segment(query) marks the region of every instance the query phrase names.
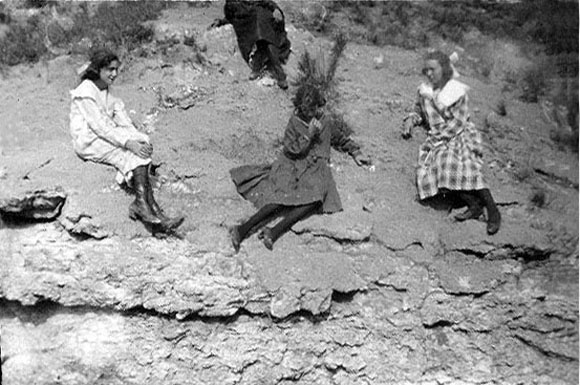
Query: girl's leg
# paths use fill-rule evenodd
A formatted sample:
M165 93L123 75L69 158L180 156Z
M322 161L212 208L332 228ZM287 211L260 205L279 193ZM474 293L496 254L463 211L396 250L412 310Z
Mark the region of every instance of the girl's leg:
M269 67L277 81L279 87L283 89L287 89L288 85L286 79L286 75L282 67L280 60L280 51L278 47L273 44L267 44L267 48L266 46L269 62Z
M250 234L251 230L257 226L278 216L281 211L285 209L285 206L277 204L269 204L264 206L250 218L240 225L233 226L230 231L233 246L236 252L238 252L242 241Z
M309 215L318 211L322 202L315 202L310 204L294 207L290 209L282 221L277 224L271 229L267 228L263 230L263 240L265 247L272 251L273 245L277 239L290 229L295 224Z
M501 215L492 196L490 191L486 188L487 189L478 190L477 193L479 197L484 204L487 210L487 232L490 236L498 232L500 227L501 221Z
M483 208L481 204L480 199L476 191L470 191L464 190L466 191L458 191L458 194L463 201L467 204L467 210L455 216L456 221L463 221L471 219L476 219L480 217L483 212Z
M268 59L267 48L267 42L263 41L257 41L255 44L248 63L250 67L251 71L250 75L249 80L254 80L260 77Z
M129 208L129 215L131 219L138 219L149 224L160 224L161 220L153 212L147 201L147 197L148 191L151 187L149 182L148 167L146 164L133 169L133 187L135 194L135 199Z

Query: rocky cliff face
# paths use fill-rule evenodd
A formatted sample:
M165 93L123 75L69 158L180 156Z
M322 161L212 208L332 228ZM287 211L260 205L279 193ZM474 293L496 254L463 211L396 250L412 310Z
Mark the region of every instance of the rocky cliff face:
M454 223L451 212L459 208L444 202L436 207L424 207L415 201L414 163L422 132L409 142L399 139L398 127L419 81L419 54L398 49L350 45L338 70L340 107L375 166L369 169L357 168L349 157L333 152L332 166L345 211L311 218L297 225L268 251L255 236L245 242L239 254L233 255L226 228L254 211L236 192L227 172L233 166L272 161L291 110L290 94L269 85L269 81L250 82L230 27L204 31L221 10L212 8L168 11L158 25L160 36L195 30L197 48L180 44L145 57L128 60L116 87L135 119L150 133L156 148L157 195L168 212L188 214L179 234L167 238L152 237L145 227L126 218L131 197L116 187L113 170L80 161L72 151L67 131L68 91L76 85L74 71L83 58L61 56L44 66L16 68L2 82L0 197L5 205L33 190L60 191L67 199L55 221L27 222L4 221L0 230L0 322L3 384L576 384L578 376L578 156L553 146L537 106L508 101L508 116L489 116L501 95L500 85L464 78L471 88L473 119L485 133L489 183L505 220L498 235L486 236L484 222ZM286 68L291 78L296 73L297 55L305 49L326 51L330 42L288 26L295 52Z

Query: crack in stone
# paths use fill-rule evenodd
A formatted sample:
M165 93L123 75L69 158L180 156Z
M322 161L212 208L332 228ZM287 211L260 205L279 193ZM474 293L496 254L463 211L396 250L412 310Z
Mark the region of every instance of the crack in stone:
M295 234L299 235L306 234L310 234L314 237L319 238L324 238L333 240L341 245L349 245L356 246L361 245L367 243L371 241L371 237L370 235L364 238L360 239L354 239L346 237L340 237L336 235L314 232L310 230L306 229L302 231L294 231Z
M371 283L374 284L379 287L390 288L399 293L404 293L408 292L408 289L403 287L398 287L395 285L391 283L387 283L381 282L380 278L379 280L372 281Z
M546 350L523 337L520 335L516 334L513 336L527 346L538 352L542 355L551 358L568 362L578 362L578 359L574 357L570 357L566 355L553 352Z
M205 322L212 320L212 322L228 322L242 315L247 315L252 317L267 318L273 317L268 311L257 312L246 309L247 301L242 301L237 304L235 312L230 315L199 315L204 309L190 309L184 313L176 310L170 311L160 311L154 308L149 307L144 303L135 304L128 306L124 306L114 303L99 305L90 304L68 305L60 303L57 298L50 298L40 294L33 294L35 298L34 303L29 304L25 304L18 300L4 298L0 295L0 306L6 305L17 306L27 309L40 309L40 311L47 311L41 309L65 309L76 312L100 312L108 314L114 313L130 315L143 315L165 319L174 319L181 321L201 320ZM330 302L341 303L346 303L352 301L354 296L359 292L365 291L361 289L356 289L345 291L330 289ZM308 310L300 309L285 316L280 318L274 317L278 320L283 321L290 317L297 315L301 316L315 322L326 317L331 309L329 305L329 309L318 314L315 314ZM267 301L274 300L271 296Z
M487 294L491 293L490 292L489 290L484 290L476 292L467 292L469 291L461 292L457 292L447 291L444 287L440 286L439 286L445 294L455 297L470 297L473 299L477 299L481 298Z
M565 177L559 176L553 173L543 170L539 168L534 168L534 171L540 175L545 177L550 180L564 187L571 187L578 191L579 188L579 184L574 182L569 179Z
M423 327L426 329L433 329L440 328L451 327L455 325L455 323L447 320L439 320L431 324L427 323L423 323Z
M471 249L465 248L461 248L457 249L450 250L453 251L458 252L464 254L465 256L469 256L474 257L478 259L483 259L490 253L488 252L483 252Z
M418 246L422 249L424 250L425 248L422 242L418 241L414 241L408 244L401 248L394 247L390 245L386 242L384 241L373 233L371 233L369 242L370 241L374 242L380 246L392 252L399 252L404 251L413 246Z
M533 247L529 247L517 246L509 244L506 244L501 247L497 247L489 251L485 252L469 248L462 248L450 249L446 252L457 252L469 256L475 257L479 259L483 259L490 258L494 260L511 259L520 260L524 263L527 263L548 260L552 254L552 250L543 250ZM505 258L500 256L505 254Z

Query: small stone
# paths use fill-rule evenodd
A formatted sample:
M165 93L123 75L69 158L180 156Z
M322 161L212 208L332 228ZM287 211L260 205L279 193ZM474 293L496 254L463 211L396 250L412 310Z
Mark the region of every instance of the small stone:
M56 187L52 189L42 190L38 190L30 192L25 192L23 196L3 199L0 199L0 214L7 218L16 219L50 220L56 218L60 213L66 199L66 194L61 187Z

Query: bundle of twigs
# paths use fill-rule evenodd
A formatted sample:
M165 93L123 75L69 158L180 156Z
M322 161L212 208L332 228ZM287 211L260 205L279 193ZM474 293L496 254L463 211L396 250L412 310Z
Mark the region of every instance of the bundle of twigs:
M338 67L339 61L343 54L347 43L347 39L344 33L339 33L334 38L334 43L330 55L329 66L326 65L326 59L325 55L321 53L318 57L313 57L309 51L304 51L298 63L298 75L292 84L298 87L307 84L316 85L322 92L327 93L333 89L335 85L334 78Z
M339 96L336 90L336 83L335 76L339 63L340 58L342 57L347 44L347 36L343 33L338 33L334 38L334 42L327 65L325 55L321 53L316 58L307 50L302 54L298 63L298 74L291 84L299 89L303 85L313 85L319 89L324 95L327 101L328 113L331 120L333 129L341 131L345 136L349 136L353 131L351 127L345 121L343 115L335 110Z

